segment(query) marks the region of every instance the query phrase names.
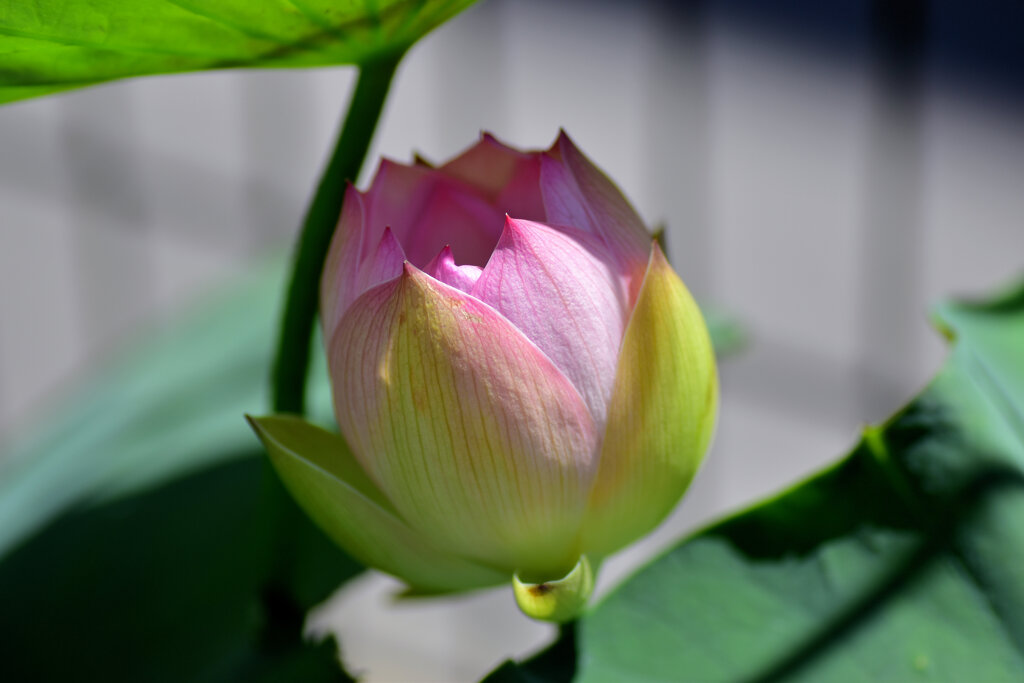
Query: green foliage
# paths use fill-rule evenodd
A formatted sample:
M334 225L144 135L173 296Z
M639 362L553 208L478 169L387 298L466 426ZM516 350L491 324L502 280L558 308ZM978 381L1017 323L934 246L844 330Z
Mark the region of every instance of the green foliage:
M143 491L179 476L230 459L261 452L242 416L246 412L265 410L268 400L266 386L285 260L277 259L273 263L253 264L245 278L227 291L209 296L201 308L187 312L172 323L158 327L119 354L59 406L38 429L11 445L4 454L0 477L0 554L71 506L80 506L83 500L101 502ZM322 419L331 414L326 372L315 372L315 416ZM323 368L322 354L316 359Z
M295 260L289 283L285 309L281 321L279 341L273 367L273 406L275 411L304 415L312 341L319 302L319 286L330 242L342 211L347 182L355 182L362 167L398 63L397 59L384 59L362 68L341 130L330 158L319 180L315 194L305 216L296 249Z
M172 326L162 329L80 390L43 430L9 452L0 485L0 665L8 680L202 681L277 680L272 673L313 681L343 680L331 641L318 646L300 640L305 612L361 569L299 513L263 460L261 448L241 417L245 411L262 410L284 261L256 269L243 285ZM321 420L330 415L329 391L320 356L313 404Z
M782 681L1018 681L1024 679L1024 286L988 304L948 304L938 310L939 327L956 341L948 362L926 390L885 425L867 430L859 445L840 463L788 492L697 534L642 569L581 620L575 649L561 642L530 663L504 665L490 677L496 681Z
M126 77L236 67L304 67L343 64L365 64L401 53L426 33L471 4L473 0L363 0L355 3L327 0L50 0L45 2L0 0L0 102L8 102Z
M306 672L302 679L268 677L264 680L344 681L333 645L307 646L298 638L305 614L289 596L291 589L277 575L277 557L282 548L280 522L265 489L274 486L257 458L227 462L139 495L66 513L0 563L0 661L7 680L199 681L256 680L273 672ZM305 538L292 544L312 545L318 562L333 560L331 583L318 589L318 597L361 568L339 557L305 528Z

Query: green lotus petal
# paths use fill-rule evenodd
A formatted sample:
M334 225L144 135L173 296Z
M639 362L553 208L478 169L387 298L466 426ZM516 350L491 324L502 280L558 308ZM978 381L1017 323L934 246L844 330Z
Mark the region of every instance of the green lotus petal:
M590 497L583 535L583 551L597 557L609 554L652 530L674 507L693 478L706 451L713 432L717 407L717 376L711 340L699 309L655 242L647 271L621 347L597 478Z
M476 588L505 583L511 578L507 574L442 552L432 547L408 527L385 497L356 462L343 438L296 417L281 415L247 419L265 446L275 468L288 489L306 512L331 538L364 564L399 577L421 592L441 592Z

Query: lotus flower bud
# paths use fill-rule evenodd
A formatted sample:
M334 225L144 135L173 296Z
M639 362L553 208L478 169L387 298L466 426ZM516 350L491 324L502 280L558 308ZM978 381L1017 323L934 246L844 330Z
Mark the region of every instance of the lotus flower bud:
M418 592L451 592L511 582L521 609L536 618L565 622L586 604L600 560L652 530L678 503L708 448L717 411L717 378L710 340L698 307L621 192L562 134L548 151L521 153L485 135L479 143L445 165L382 163L367 193L350 187L325 266L321 291L321 316L340 437L293 417L275 416L252 421L282 479L311 517L344 548L364 563L397 576Z

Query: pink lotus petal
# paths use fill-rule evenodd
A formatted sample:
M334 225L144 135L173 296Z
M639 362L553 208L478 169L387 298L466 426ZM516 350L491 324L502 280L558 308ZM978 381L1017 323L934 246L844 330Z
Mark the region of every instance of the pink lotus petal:
M437 182L437 172L424 166L408 166L383 159L365 196L366 216L366 233L361 254L363 258L368 257L372 249L376 247L383 235L385 228L391 228L400 244L408 251L405 239L414 224L419 220Z
M386 228L383 236L374 252L364 260L360 268L358 279L356 296L381 283L398 277L402 272L402 266L406 259L404 252L390 228Z
M362 194L349 184L345 192L340 220L333 236L324 267L320 290L320 312L325 341L330 339L338 322L351 301L355 299L362 244L365 214Z
M576 389L543 353L496 311L475 298L437 281L407 263L403 276L364 293L347 312L329 346L328 353L338 424L361 464L411 526L437 547L467 558L478 558L497 568L562 575L578 560L577 537L597 462L598 432Z
M576 386L599 426L603 426L614 379L618 353L626 321L626 310L607 249L596 236L570 229L555 229L542 224L508 218L494 253L471 291L474 296L494 307L535 343Z
M651 238L639 216L616 186L580 152L563 130L552 148L541 160L541 189L549 223L576 227L601 237L618 262L623 280L630 294L630 302L635 301L646 268Z
M543 221L546 215L539 186L540 178L540 164L539 153L523 152L503 144L486 132L479 142L456 158L440 167L441 172L479 190L487 200L499 210L525 219Z
M510 215L514 215L527 220L547 221L547 215L540 187L541 160L539 153L526 162L520 164L516 172L497 198L494 203L499 209Z
M446 246L441 251L422 271L440 281L464 292L469 292L483 270L479 267L471 265L456 266L450 247Z
M502 213L481 198L455 181L439 177L425 200L415 221L405 226L392 226L412 263L422 268L446 245L451 245L454 259L461 264L482 266L487 260L500 234L503 218Z

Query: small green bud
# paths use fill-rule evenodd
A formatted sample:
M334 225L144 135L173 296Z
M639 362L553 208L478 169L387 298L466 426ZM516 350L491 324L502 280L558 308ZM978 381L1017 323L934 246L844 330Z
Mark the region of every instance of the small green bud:
M518 606L525 615L534 619L558 623L563 623L575 619L586 605L594 589L594 575L589 561L584 554L573 569L567 575L560 579L538 583L527 583L522 581L517 573L514 577L514 592Z

